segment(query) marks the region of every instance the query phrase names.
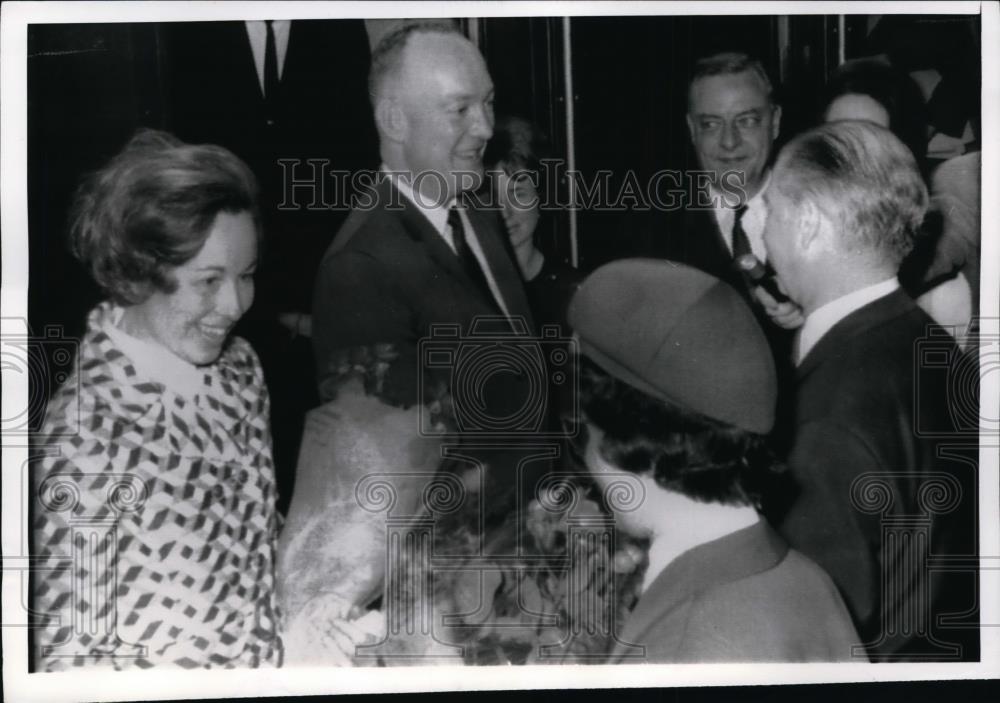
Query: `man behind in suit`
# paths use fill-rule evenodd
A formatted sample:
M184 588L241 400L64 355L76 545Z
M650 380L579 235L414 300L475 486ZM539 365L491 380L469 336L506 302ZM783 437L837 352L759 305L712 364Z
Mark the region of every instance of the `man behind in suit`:
M476 317L493 316L492 324L475 328L475 333L510 334L513 327L527 334L531 327L525 291L496 211L479 210L463 202L463 194L479 187L483 177L483 153L493 130L493 84L479 50L450 24L426 21L402 26L383 38L373 54L369 82L383 162L382 175L350 215L321 262L314 299L313 336L321 400L334 399L349 350L381 344L391 344L395 358L386 373L380 396L387 403L405 407L433 402L426 390L450 385L449 373L457 367L444 362L432 368L420 356L420 342L435 337L437 325L453 325L469 336ZM476 377L473 368L471 396L447 387L460 428L490 433L523 402L523 381L505 370ZM514 483L495 467L486 477ZM464 337L451 337L456 359Z
M762 235L765 213L762 203L769 179L769 169L772 146L780 131L781 106L775 103L772 84L761 63L745 54L727 52L701 59L695 64L688 90L687 123L701 172L707 175L707 183L688 183L694 199L684 211L683 222L671 248L671 258L693 265L731 284L752 303L757 303L750 294L751 288L735 268L734 260L743 254L754 254L761 262L768 260ZM767 301L767 313L780 327L793 328L801 321L794 303L777 304L764 291L759 300Z
M775 515L788 542L824 566L840 589L873 660L977 658L979 633L968 619L975 604L975 574L931 569L926 558L971 558L975 553L976 472L974 463L950 462L940 456L942 444L920 432L920 427L950 427L947 391L942 375L932 376L917 366L918 341L927 336L933 321L902 292L895 275L927 208L927 193L912 153L890 132L871 123L850 121L823 125L795 138L781 151L765 198L768 214L764 239L779 280L806 313L798 346L795 432L789 463L802 491L785 515ZM968 612L949 625L940 616Z
M689 83L686 121L700 170L686 173L685 189L688 194L684 209L662 214L654 212L645 228L644 256L660 256L696 267L732 285L750 306L769 342L778 375L778 419L773 437L780 448L785 448L794 373L791 363L792 330L802 323L801 310L793 301L779 302L738 270L737 258L750 253L763 263L768 261L762 234L766 214L762 199L769 182L772 147L781 127L781 106L775 103L773 85L760 61L742 53L725 52L697 60Z

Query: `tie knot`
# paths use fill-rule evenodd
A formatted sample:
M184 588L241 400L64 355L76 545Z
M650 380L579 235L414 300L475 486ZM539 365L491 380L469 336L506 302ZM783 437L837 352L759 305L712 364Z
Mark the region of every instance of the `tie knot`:
M741 220L747 209L747 205L748 204L744 203L735 209L735 219L737 222Z

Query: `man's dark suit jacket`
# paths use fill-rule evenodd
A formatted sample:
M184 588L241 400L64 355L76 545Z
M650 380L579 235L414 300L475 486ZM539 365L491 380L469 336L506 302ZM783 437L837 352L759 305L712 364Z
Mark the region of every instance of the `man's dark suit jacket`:
M872 659L951 657L945 643L962 644L962 651L953 654L969 660L978 654L978 631L934 622L940 615L965 612L975 606L975 574L933 571L922 560L927 549L932 556L966 557L975 554L976 505L976 465L939 456L943 441L918 434L918 428L949 427L946 369L918 365L919 340L926 336L933 321L900 290L862 307L839 322L809 352L797 370L795 433L789 466L802 491L785 515L778 517L779 529L792 546L821 564L838 585ZM948 338L935 337L937 353L958 354ZM914 631L915 617L927 623L932 640ZM956 502L946 514L934 501L947 502L953 496ZM977 622L974 613L956 620Z
M380 179L372 194L376 206L353 211L322 260L315 288L313 315L313 340L321 400L330 400L335 394L340 353L345 349L390 342L400 357L391 365L381 395L386 401L403 406L431 402L429 397L418 398L421 376L425 383L450 385L452 369L458 364L430 365L419 357L420 341L431 339L435 325L458 325L468 344L475 344L473 321L480 316L498 316L502 314L495 301L474 283L453 251L416 206L384 178ZM527 335L534 331L523 283L497 212L465 208L511 317L522 317ZM524 400L522 383L506 374L497 374L484 389L485 415L504 418ZM476 331L510 336L512 327L502 320ZM469 399L458 397L456 388L450 388L457 404ZM466 342L443 342L456 349Z
M628 619L611 660L618 663L745 662L866 661L863 652L852 657L852 647L860 642L843 602L829 576L812 561L793 549L763 521L692 549L676 558L647 587ZM634 659L622 656L628 644L645 647L644 657Z

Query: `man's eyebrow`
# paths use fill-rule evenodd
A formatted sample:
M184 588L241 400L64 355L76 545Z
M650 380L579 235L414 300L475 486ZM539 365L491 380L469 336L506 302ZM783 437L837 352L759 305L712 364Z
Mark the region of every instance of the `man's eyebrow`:
M201 272L225 272L225 267L221 265L209 265L197 268L196 271Z
M491 87L488 91L482 93L466 91L461 90L452 92L445 92L442 97L443 100L447 102L457 102L474 100L481 95L487 99L495 96L495 88Z

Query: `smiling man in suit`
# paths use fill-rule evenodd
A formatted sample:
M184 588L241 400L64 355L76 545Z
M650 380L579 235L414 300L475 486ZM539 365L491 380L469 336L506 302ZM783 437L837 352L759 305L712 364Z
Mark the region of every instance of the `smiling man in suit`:
M763 196L769 182L772 147L780 132L781 106L775 102L772 84L761 62L743 53L727 52L701 59L695 64L688 90L687 124L701 172L707 176L707 183L697 182L687 184L695 199L684 210L681 230L673 235L672 257L710 273L733 285L750 302L759 303L750 296L750 289L734 266L734 260L749 252L762 261L768 260L762 235L764 220ZM785 327L797 326L797 308L793 303L780 307L769 304L768 313Z
M403 26L383 38L373 54L369 85L380 142L383 170L364 201L357 204L321 262L314 299L313 336L321 400L335 398L344 349L391 343L397 357L386 375L382 396L388 403L405 406L431 401L419 396L424 360L419 358L420 341L431 338L434 325L457 325L467 336L476 317L494 316L493 325L476 331L509 335L516 326L510 319L522 317L526 333L532 325L522 281L512 256L496 210L477 209L464 196L479 186L483 177L482 155L493 131L493 85L485 63L477 48L448 23L424 21ZM483 422L510 416L508 401L517 404L519 380L509 373L487 374L478 411Z
M780 131L782 112L769 77L761 62L742 52L722 52L696 61L689 81L686 119L699 170L686 173L687 202L682 210L667 214L670 221L658 226L652 254L691 265L732 285L751 307L770 345L778 376L778 419L773 437L778 446L785 447L793 373L791 362L792 330L802 323L801 309L793 300L778 302L766 291L743 274L737 264L741 256L752 254L761 262L768 262L768 252L762 235L766 213L763 200L769 184L772 149Z
M975 558L976 470L973 462L951 461L942 441L920 429L951 427L945 374L932 374L918 363L920 343L932 330L933 322L900 288L896 274L927 208L928 196L912 153L889 131L868 122L848 121L823 125L793 139L779 155L767 194L766 246L779 279L806 314L797 351L795 429L789 464L802 492L787 512L774 516L788 542L824 567L839 587L872 660L976 659L979 635L975 626L975 573L960 573L955 560ZM940 352L955 360L958 352L945 336ZM933 567L934 559L954 560L948 567Z

